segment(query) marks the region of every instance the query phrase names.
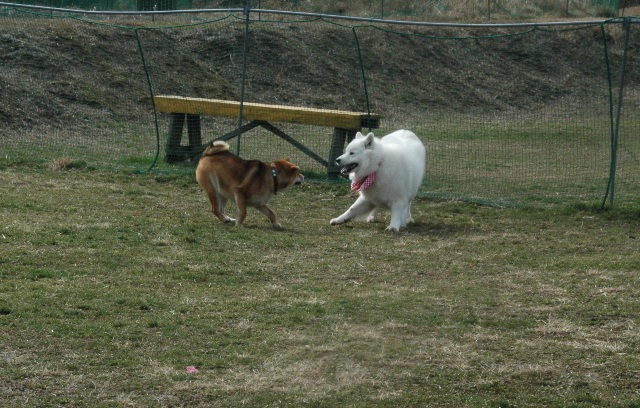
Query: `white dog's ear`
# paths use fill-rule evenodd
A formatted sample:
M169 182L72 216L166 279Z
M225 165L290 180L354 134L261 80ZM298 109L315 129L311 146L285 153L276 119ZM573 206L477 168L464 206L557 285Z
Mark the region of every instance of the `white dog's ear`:
M364 137L364 136L361 132L357 132L355 136L356 140L358 138Z
M366 149L372 148L372 147L374 140L374 135L373 133L369 133L366 137L365 144L364 143Z

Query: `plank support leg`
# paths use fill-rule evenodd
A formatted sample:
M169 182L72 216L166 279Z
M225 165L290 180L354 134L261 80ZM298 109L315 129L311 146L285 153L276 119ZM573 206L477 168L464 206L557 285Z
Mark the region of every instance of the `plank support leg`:
M169 163L175 163L184 160L185 153L180 144L181 142L184 124L186 115L183 113L171 113L170 117L169 130L165 155L165 161Z
M355 136L357 132L356 130L338 128L334 128L334 132L330 149L328 162L327 166L328 176L329 179L337 179L340 174L340 168L335 161L343 152L345 146L345 142L350 142Z
M199 159L202 152L201 150L202 142L201 128L200 115L194 114L186 114L187 128L189 144L187 148L187 156L193 161L197 162Z
M201 147L202 143L200 115L172 112L170 118L169 129L165 157L165 161L169 163L176 163L189 159L197 161L202 151ZM188 142L188 146L181 145L182 138L185 121L187 125Z

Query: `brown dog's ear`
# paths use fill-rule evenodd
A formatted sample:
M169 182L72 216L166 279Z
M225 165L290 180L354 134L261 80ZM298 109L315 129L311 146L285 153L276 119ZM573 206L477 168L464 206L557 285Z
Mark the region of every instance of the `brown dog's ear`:
M280 159L284 161L290 162L290 158L289 157L285 157L285 158Z

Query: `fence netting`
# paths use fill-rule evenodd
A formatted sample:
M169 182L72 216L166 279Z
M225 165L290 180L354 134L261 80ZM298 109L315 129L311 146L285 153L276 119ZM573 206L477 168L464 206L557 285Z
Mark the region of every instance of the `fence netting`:
M400 2L396 0L305 1L297 0L8 0L7 3L13 3L61 8L101 11L155 11L232 8L242 8L248 4L258 9L287 10L300 12L345 15L380 19L421 20L428 15L430 20L451 21L457 19L471 20L512 19L527 19L554 16L582 18L589 17L616 17L624 14L626 8L638 5L637 0L566 0L562 1L536 0L435 0L411 2Z
M233 134L252 121L242 116L243 104L346 112L381 116L379 123L364 120L360 130L382 136L400 128L411 129L422 139L428 150L427 176L420 192L422 196L480 201L504 205L541 206L581 202L634 204L640 202L640 105L638 54L640 27L634 18L546 24L508 25L410 25L374 20L369 21L308 14L255 12L233 9L194 13L134 14L84 13L0 5L0 117L2 157L48 162L68 158L94 167L159 172L190 172L197 159L198 146L225 136L233 151L246 158L269 160L290 157L311 179L327 180L337 123L307 124L292 112L291 120L272 121L266 113L254 128L240 134ZM183 124L177 123L174 114L156 109L154 97L165 95L240 103L240 113L206 112L194 101ZM179 154L168 161L178 125L182 128Z

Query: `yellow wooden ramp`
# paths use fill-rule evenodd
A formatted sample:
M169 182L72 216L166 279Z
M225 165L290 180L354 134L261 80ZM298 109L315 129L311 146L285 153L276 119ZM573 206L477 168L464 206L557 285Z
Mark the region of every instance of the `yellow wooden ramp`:
M347 111L273 105L245 102L243 106L243 120L257 120L271 122L281 122L331 127L344 129L359 130L364 127L377 128L381 115L362 112L351 112ZM160 95L154 97L156 110L162 112L229 117L240 117L240 103L236 101Z

